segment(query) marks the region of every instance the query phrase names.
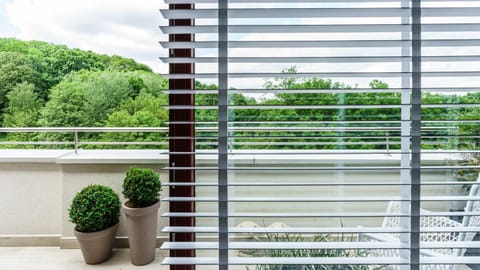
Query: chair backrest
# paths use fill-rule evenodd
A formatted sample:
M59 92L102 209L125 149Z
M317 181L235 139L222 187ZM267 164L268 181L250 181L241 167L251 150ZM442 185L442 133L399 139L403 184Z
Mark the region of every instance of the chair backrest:
M467 227L480 227L480 215L468 215L470 213L476 212L480 212L480 175L476 182L472 185L468 196L472 199L468 200L464 210L467 215L463 217L462 226ZM459 241L472 241L476 233L474 232L470 233L466 232L459 233Z

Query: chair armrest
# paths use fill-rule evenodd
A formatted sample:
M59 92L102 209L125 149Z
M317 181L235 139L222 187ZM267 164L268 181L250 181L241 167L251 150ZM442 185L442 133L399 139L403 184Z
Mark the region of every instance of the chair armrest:
M362 233L360 234L359 235L359 240L360 240L364 237L366 237L372 240L382 242L390 242L399 241L399 238L394 237L390 236L389 235L384 233L380 234L368 233ZM429 257L433 257L448 256L448 255L436 252L434 250L430 249L421 249L420 253L423 256Z
M365 237L369 239L374 240L381 242L392 242L399 241L399 238L394 237L389 235L385 233L380 233L382 234L376 233L361 233L359 236L359 240L360 240Z

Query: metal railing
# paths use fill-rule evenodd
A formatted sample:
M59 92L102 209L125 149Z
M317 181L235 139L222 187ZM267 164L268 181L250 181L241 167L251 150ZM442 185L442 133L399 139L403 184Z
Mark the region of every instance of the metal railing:
M154 128L156 127L33 127L31 128L0 128L0 133L69 133L73 134L73 141L30 141L26 142L18 141L6 141L0 142L0 145L73 145L75 153L78 155L79 145L167 145L169 142L87 142L89 141L81 142L80 143L78 133L97 133L116 132L114 133L123 132L159 132L167 134L169 129L165 127Z
M384 149L387 154L391 152L392 146L400 144L400 127L371 126L357 127L322 126L284 126L280 127L276 126L234 126L228 128L231 135L229 139L230 149L233 149L235 145L246 147L250 146L257 147L260 145L279 146L289 146L300 145L321 146L330 145L336 143L346 146L351 145L359 145L367 143L371 145L385 145ZM69 133L73 135L73 140L51 141L47 140L41 141L0 141L0 145L72 145L75 152L77 155L80 145L142 145L149 146L168 145L169 134L169 127L23 127L21 128L0 128L0 134L11 133ZM126 133L132 133L142 132L153 133L163 133L165 141L148 142L142 141L80 141L79 133ZM218 131L217 127L213 126L197 126L196 131L198 135L194 138L198 146L215 146L217 137L214 133ZM282 132L288 133L319 132L333 133L340 132L342 136L323 135L318 137L313 137L305 136L305 142L299 142L293 143L285 142L291 137L279 135ZM422 130L427 131L457 131L457 127L433 126L435 127L423 127ZM261 135L257 134L253 135L237 136L239 132L269 132L269 135ZM444 136L438 136L438 141L432 140L431 144L448 144ZM355 133L355 136L348 136L342 133ZM374 132L376 135L364 135L368 132ZM349 141L351 139L364 140L360 142L356 141ZM295 136L297 140L301 135ZM285 141L274 141L283 139ZM201 133L208 133L202 136ZM321 139L325 141L318 141Z

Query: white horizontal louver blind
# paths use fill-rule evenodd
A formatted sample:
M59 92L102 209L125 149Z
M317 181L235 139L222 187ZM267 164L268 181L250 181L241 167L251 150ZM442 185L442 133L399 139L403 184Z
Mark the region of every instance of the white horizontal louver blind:
M480 127L480 1L406 0L247 1L181 0L165 0L169 4L195 4L195 10L160 10L166 19L195 19L195 25L160 27L165 34L195 34L195 42L169 40L160 44L166 49L195 49L195 58L162 57L162 62L174 64L191 63L195 65L195 74L166 74L172 79L195 79L198 83L194 93L190 89L171 91L171 95L196 93L195 106L170 105L170 110L194 109L196 113L196 168L196 197L168 197L169 202L196 202L196 213L170 212L163 215L170 218L195 217L197 227L176 226L163 228L168 233L196 233L196 242L165 242L161 248L169 250L196 250L196 257L168 257L162 263L170 265L197 265L197 269L296 269L465 269L480 266L480 246L475 237L480 225L476 179L479 167L477 151Z

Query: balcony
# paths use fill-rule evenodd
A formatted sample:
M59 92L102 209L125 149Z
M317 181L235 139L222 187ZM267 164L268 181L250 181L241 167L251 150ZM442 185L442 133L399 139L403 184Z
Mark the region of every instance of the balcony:
M359 226L368 232L370 228L379 228L390 200L400 199L401 189L398 184L400 176L399 168L402 155L395 145L395 138L385 137L393 131L388 128L378 142L384 149L372 150L257 150L255 154L250 150L229 150L229 161L241 170L231 173L232 198L231 213L231 242L255 242L255 237L277 231L292 232L303 231L302 235L307 238L322 230L326 232L336 227L337 235L342 235L342 230L351 238L346 245L357 242ZM83 187L91 183L107 184L120 193L125 171L131 166L150 167L159 172L164 186L170 187L168 160L169 150L94 150L82 149L90 144L76 138L67 149L4 149L0 153L1 190L7 190L0 199L4 206L0 215L9 217L0 225L0 238L6 265L18 266L27 265L30 259L60 269L65 266L82 269L83 263L73 232L73 225L68 221L67 210L74 195ZM429 210L441 213L462 209L465 205L460 196L466 195L449 168L453 162L463 159L457 151L429 150L422 153L422 166L445 169L425 170L422 174L422 194L427 197L441 199L424 203ZM214 183L216 177L215 167L218 162L217 150L200 150L196 158L196 214L197 229L205 231L196 235L199 246L216 239L216 197L218 191ZM164 187L157 239L158 248L156 261L148 267L158 267L164 260L169 249L168 234L174 232L176 228L168 226L168 219L174 215L168 211L170 201L175 201ZM104 267L130 267L123 216L116 242L117 252ZM15 132L43 131L47 129L16 129ZM291 193L295 189L302 189L303 199ZM248 258L248 250L240 251L236 256ZM257 204L242 203L242 197L247 203L250 198L257 198ZM213 255L199 247L199 254ZM86 132L81 129L71 128L69 132ZM451 201L452 196L459 196L460 201ZM446 218L457 219L456 212ZM293 184L292 178L302 179ZM59 132L53 128L46 132ZM341 184L330 180L341 180ZM2 130L12 132L12 128ZM366 213L365 206L371 214Z
M0 152L1 215L8 217L0 225L0 243L10 253L22 254L34 245L33 257L47 257L41 252L72 255L78 246L67 213L72 198L81 188L91 183L109 185L119 194L124 173L132 166L152 168L160 174L164 187L156 235L157 259L154 264L182 270L204 269L213 270L368 270L372 269L431 270L479 269L480 187L479 178L480 70L480 5L478 1L396 0L357 1L353 0L258 0L165 0L169 8L160 10L169 26L162 26L164 55L160 58L170 68L168 91L155 89L162 98L151 106L154 112L140 112L128 123L162 126L153 128L5 128L0 131L43 134L39 136L17 136L34 141L0 141L1 147L10 148ZM127 267L124 262L127 246L125 219L122 215L115 245L118 250L109 267ZM144 95L141 103L127 105L116 120L122 120L134 106L143 108L153 96ZM135 92L125 97L133 100L144 83L139 79L133 81ZM140 133L136 136L96 136L100 133ZM73 266L79 260L68 256L60 262ZM154 136L142 136L147 132L155 132ZM96 92L88 97L95 102ZM105 107L99 101L95 108ZM50 110L54 119L57 110Z

